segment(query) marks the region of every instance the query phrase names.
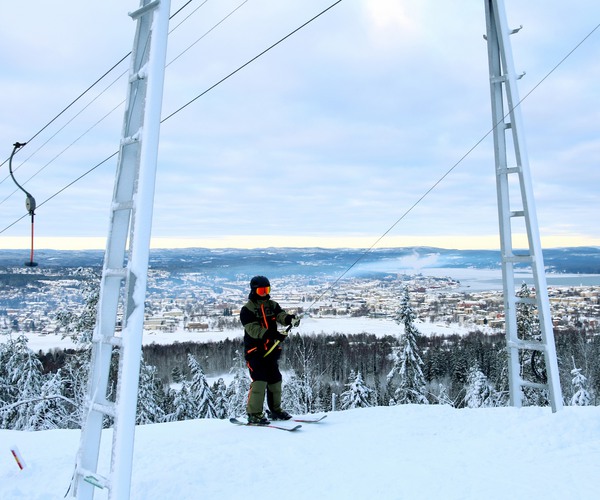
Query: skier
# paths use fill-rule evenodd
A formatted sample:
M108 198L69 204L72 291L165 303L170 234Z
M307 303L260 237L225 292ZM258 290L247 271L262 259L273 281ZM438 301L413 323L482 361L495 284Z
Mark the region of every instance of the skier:
M241 308L240 319L245 331L244 335L245 357L252 381L247 404L248 423L266 425L270 423L263 411L263 405L266 391L270 418L274 420L288 420L293 417L286 411L281 408L282 386L282 376L279 370L278 361L281 354L281 344L287 337L287 331L279 332L277 324L288 326L297 326L300 321L294 314L289 314L281 308L279 304L270 298L271 287L268 278L261 276L256 276L251 279L250 284L251 289L248 302Z

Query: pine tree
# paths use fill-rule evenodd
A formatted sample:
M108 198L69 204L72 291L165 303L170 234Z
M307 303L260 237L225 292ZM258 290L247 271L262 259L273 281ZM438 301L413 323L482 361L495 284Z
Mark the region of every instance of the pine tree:
M162 404L164 399L162 387L160 383L156 378L157 368L148 364L141 358L136 417L136 423L141 425L153 423L159 423L165 421L165 413Z
M400 308L395 321L404 326L404 333L400 339L400 344L394 353L394 364L387 377L388 384L395 388L393 396L393 404L428 404L426 393L426 382L422 370L423 362L421 358L417 341L420 334L414 325L416 316L410 304L408 288L405 288Z
M517 335L519 339L529 341L533 340L537 341L541 341L541 333L538 316L534 305L526 303L517 303ZM521 370L520 376L525 380L529 380L545 383L545 369L544 360L539 351L525 350L521 350L519 354ZM525 387L523 389L524 402L528 405L539 406L547 406L549 402L547 391ZM523 298L531 298L532 293L526 283L522 283L520 290L516 295Z
M492 407L496 405L496 395L494 390L484 373L480 370L478 364L470 368L467 379L466 392L464 402L466 407L471 408Z
M373 402L374 398L374 393L373 389L369 388L363 379L360 370L355 376L351 376L347 385L347 390L341 394L341 409L345 410L357 408L365 408L374 406Z
M179 421L193 419L197 417L196 408L192 397L190 393L190 385L188 381L184 380L179 391L177 391L173 399L173 405L174 409L172 413L167 416L166 421Z
M591 403L591 399L588 388L587 378L583 375L582 370L575 366L575 361L573 358L573 370L571 370L572 380L572 384L574 391L571 401L571 406L589 406Z
M293 337L293 343L291 344L289 356L292 360L296 378L294 382L297 386L298 394L301 404L301 408L298 408L297 412L303 414L321 411L322 404L318 397L320 390L320 383L323 373L318 373L316 365L317 353L314 343L309 341L303 336L297 335Z
M80 428L84 420L85 402L87 395L87 389L91 351L90 349L83 349L71 354L67 354L65 363L60 372L61 378L61 388L63 396L73 402L73 408L68 420L65 424L65 428Z
M214 384L212 390L213 395L214 393L214 404L217 418L222 419L226 418L228 413L227 388L223 378L220 377Z
M282 405L288 411L295 415L307 413L307 410L303 395L302 381L294 374L283 384L282 391Z
M93 270L84 268L79 268L75 274L82 276L83 279L81 287L85 306L79 314L67 309L58 310L55 316L61 326L65 332L65 336L69 336L75 343L80 344L85 347L90 347L93 331L96 324L97 311L100 293L100 277Z
M214 398L203 371L198 361L192 354L188 354L188 364L192 378L190 386L190 393L192 400L197 412L195 418L218 418L214 403Z
M227 389L226 393L228 405L227 412L227 416L232 417L243 415L246 413L246 407L250 385L250 379L249 379L242 354L236 350L231 371L233 374L233 379Z
M65 397L61 393L63 388L61 371L59 369L56 373L52 373L45 377L41 390L40 396L34 403L34 408L33 412L35 420L35 430L41 430L62 429L71 427L77 427L78 421L72 417L77 414L74 410L76 406L75 402Z
M171 374L171 378L174 383L181 383L184 378L184 376L179 366L176 366L172 369Z
M16 339L7 341L5 348L3 368L3 405L0 409L0 420L2 428L10 428L16 430L36 430L40 422L41 415L36 409L36 403L40 398L42 393L43 379L41 362L27 346L27 338L23 335L19 335Z

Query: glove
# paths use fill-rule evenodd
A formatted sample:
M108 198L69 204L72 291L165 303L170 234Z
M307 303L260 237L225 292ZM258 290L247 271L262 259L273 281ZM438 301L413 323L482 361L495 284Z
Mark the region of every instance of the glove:
M287 337L287 333L282 333L277 330L277 325L275 324L271 324L267 330L264 335L265 338L275 340L284 341Z
M300 324L300 318L297 318L296 315L292 314L293 315L287 315L284 320L284 324L289 326L296 327Z
M283 332L276 331L274 335L273 334L273 339L282 342L287 339L287 333Z

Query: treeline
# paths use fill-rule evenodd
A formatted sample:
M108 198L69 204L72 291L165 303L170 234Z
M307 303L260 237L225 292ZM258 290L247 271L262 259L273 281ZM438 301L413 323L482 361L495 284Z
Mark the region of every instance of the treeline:
M287 377L283 389L283 403L288 411L298 414L381 405L410 404L447 404L456 407L483 407L506 406L508 402L507 350L504 335L485 335L478 331L465 336L424 337L415 326L416 316L410 304L409 289L405 289L396 320L403 328L402 335L379 337L370 334L350 335L292 335L285 341L280 365ZM215 342L144 346L141 366L136 420L140 424L200 418L224 418L244 413L250 379L244 365L242 339ZM28 349L26 336L21 335L0 345L0 427L25 430L78 427L85 413L87 378L90 368L90 333L94 324L98 292L91 288L86 308L80 316L67 313L58 316L85 348L68 351L58 350L35 354ZM573 330L555 334L564 404L598 406L600 391L600 336L588 335L584 330ZM544 384L546 377L544 361L535 351L524 351L519 358L521 377L525 380ZM520 304L517 316L519 338L539 341L540 331L529 304ZM543 406L549 403L544 389L524 388L523 404ZM117 379L117 356L113 356L108 397L116 395ZM210 388L205 373L216 377L222 375ZM232 378L228 386L223 378ZM524 297L530 292L524 287Z
M366 384L373 388L385 386L387 377L393 366L393 353L398 344L398 336L376 337L374 334L352 334L291 335L285 342L280 364L284 372L298 374L308 373L318 378L321 388L329 386L325 392L341 393L352 374L360 373ZM417 343L423 364L422 369L425 381L431 394L437 394L440 384L444 387L449 399L458 407L464 406L465 387L471 367L476 366L495 387L500 387L506 374L506 342L503 334L490 335L475 331L465 336L417 336ZM240 360L243 349L242 338L203 343L187 342L164 345L155 344L144 346L143 357L146 363L156 369L156 377L166 387L178 382L180 376L190 378L188 356L192 355L200 364L209 378L224 376L244 365ZM562 391L567 404L573 395L572 370L578 367L587 378L593 405L600 404L600 336L586 338L585 334L572 330L555 334ZM71 350L54 349L45 353L40 351L38 355L45 373L58 371L75 351ZM381 395L379 403L386 404L385 396ZM530 370L530 366L524 366L523 370ZM538 358L534 363L542 363ZM538 371L543 372L543 366Z

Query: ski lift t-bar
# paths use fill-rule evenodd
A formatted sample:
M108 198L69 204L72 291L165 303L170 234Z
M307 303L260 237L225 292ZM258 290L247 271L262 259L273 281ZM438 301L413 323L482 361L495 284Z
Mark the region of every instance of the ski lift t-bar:
M34 219L36 204L34 197L21 186L14 177L12 166L12 160L16 152L21 148L27 144L17 142L13 144L14 147L9 160L9 169L10 175L15 184L26 196L26 208L31 218L31 241L30 260L23 265L33 268L39 264L33 261L34 247Z

